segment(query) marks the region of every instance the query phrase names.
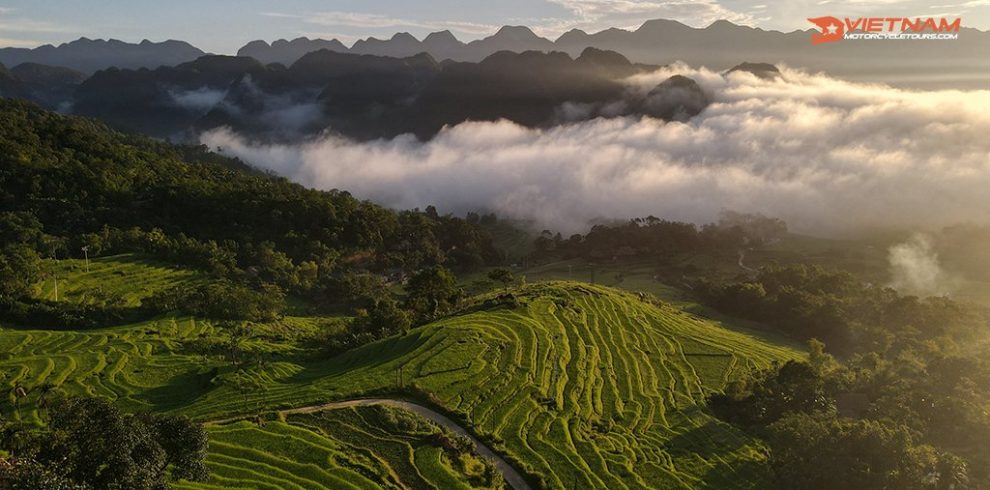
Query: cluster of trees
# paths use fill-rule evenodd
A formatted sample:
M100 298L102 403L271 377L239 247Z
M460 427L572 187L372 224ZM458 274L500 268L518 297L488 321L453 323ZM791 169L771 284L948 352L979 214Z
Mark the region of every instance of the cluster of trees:
M67 302L58 302L35 299L23 299L18 301L0 302L0 318L14 325L57 330L87 329L119 325L140 321L157 311L149 308L134 308L112 305L86 304Z
M393 269L409 273L442 267L461 271L501 261L488 230L497 220L495 216L473 214L465 218L439 214L436 209L395 211L352 197L348 192L311 190L278 177L253 171L239 161L212 154L206 148L175 146L141 137L119 134L94 121L48 113L26 102L0 99L0 311L59 309L59 305L39 306L25 297L39 278L41 257L82 257L84 247L91 257L124 252L138 252L208 271L215 276L248 287L265 296L297 295L324 309L351 308L360 301L369 309L383 293L386 281L366 280ZM195 304L187 308L220 314L225 318L258 318L270 315L275 302L245 311L227 311L210 295L211 304ZM223 296L256 299L241 289L224 284L221 291L174 292L156 303L162 305L218 292ZM54 311L48 318L68 318L88 313Z
M693 291L703 301L724 312L763 323L795 338L806 339L816 338L825 342L831 350L842 353L872 351L883 352L898 348L908 342L948 337L959 339L973 338L988 321L987 312L981 309L966 306L942 297L921 298L900 295L892 289L865 284L847 272L827 270L819 266L789 265L764 267L754 278L740 282L718 283L701 280L694 285Z
M222 280L191 286L175 287L159 293L144 301L142 306L153 311L180 312L201 317L220 320L239 320L261 322L276 319L285 308L285 295L279 287L269 284L262 284L256 289L234 282Z
M209 477L204 461L207 450L207 434L201 426L184 417L144 414L124 415L108 401L98 398L63 398L50 403L47 410L48 424L42 429L7 424L0 426L0 446L11 455L0 463L0 487L15 490L55 489L62 490L88 489L93 490L157 490L169 488L169 482L181 480L204 481Z
M722 213L719 221L699 227L693 224L660 219L653 216L633 219L625 223L613 225L602 224L596 225L585 235L576 234L566 239L548 230L543 231L534 244L536 258L545 257L582 258L595 259L631 256L667 257L684 252L735 252L744 247L755 247L777 240L787 233L787 227L783 221L756 214L744 214L726 211Z
M825 352L823 343L812 341L810 362L787 362L730 384L723 393L711 396L710 405L717 415L762 437L771 446L770 467L776 487L790 489L847 488L854 490L884 488L913 489L948 489L985 488L990 477L990 452L983 443L990 434L990 416L984 411L990 399L980 387L990 379L990 366L980 358L938 349L908 350L889 360L875 353L855 356L841 365Z
M444 316L452 311L464 296L464 292L458 287L456 279L450 271L440 266L435 266L423 270L411 277L406 285L406 307L414 314L417 321L422 322L427 322Z
M981 488L971 486L965 462L953 455L919 442L908 428L883 420L863 420L841 419L821 414L792 414L771 425L769 440L773 450L770 462L778 488L796 489L843 488L858 490L885 488L909 490L914 489L950 489Z
M458 286L457 279L451 271L441 266L433 266L418 271L409 278L405 285L405 294L401 302L377 288L364 286L347 288L352 291L365 291L365 294L350 298L351 304L356 305L357 315L346 330L326 340L326 346L329 352L336 353L399 333L403 333L413 325L426 323L443 317L456 310L467 295L463 289ZM510 269L498 267L491 270L487 275L492 284L499 283L506 289L516 280ZM349 275L353 282L374 280L364 276Z
M728 284L701 282L694 288L700 298L723 311L754 320L798 338L811 339L809 363L789 362L729 384L723 393L711 397L710 406L721 417L756 433L771 446L770 467L779 488L804 489L843 487L854 489L891 488L986 488L990 483L990 451L984 442L990 435L990 391L990 366L981 353L988 315L982 307L961 304L946 298L921 298L901 295L891 289L864 284L847 273L800 265L765 267L754 278ZM825 349L825 344L816 339L827 340L829 351L843 355L841 365Z
M40 230L41 226L37 219L31 213L23 212L0 212L0 301L6 301L26 295L29 291L31 286L41 273L41 259L36 249L43 244L43 235Z
M346 330L326 340L326 348L331 353L336 353L399 333L403 333L414 324L422 324L442 317L453 311L465 296L464 292L457 284L456 278L451 271L441 266L435 266L420 270L409 278L405 286L406 295L401 303L387 293L365 296L355 299L356 304L362 305L357 310L357 314Z

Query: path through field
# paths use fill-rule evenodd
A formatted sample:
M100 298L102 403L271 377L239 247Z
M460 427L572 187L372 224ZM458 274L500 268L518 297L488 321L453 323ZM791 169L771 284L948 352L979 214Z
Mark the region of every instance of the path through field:
M741 249L738 253L738 266L744 270L748 272L759 272L758 270L750 267L744 264L744 261L746 253L746 249Z

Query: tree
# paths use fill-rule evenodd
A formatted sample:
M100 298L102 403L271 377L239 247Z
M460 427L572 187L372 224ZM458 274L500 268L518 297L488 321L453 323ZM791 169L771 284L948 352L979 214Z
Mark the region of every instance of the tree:
M193 422L186 416L163 416L141 415L142 422L152 430L156 440L165 452L166 456L164 465L159 468L160 477L164 478L166 469L171 468L171 478L175 480L205 481L209 476L208 471L204 463L208 447L208 437L202 425Z
M888 422L864 420L840 420L828 415L791 414L770 426L771 465L777 488L792 490L811 490L841 488L851 490L896 489L967 489L967 479L964 465L954 456L936 451L930 446L916 444L909 429Z
M822 376L814 367L804 362L789 361L781 366L756 373L753 377L732 383L728 386L724 393L712 395L710 399L710 405L715 413L728 420L744 426L756 425L761 426L772 423L789 413L813 413L832 410L834 403L827 390Z
M489 272L487 276L491 281L502 283L505 290L507 290L509 285L515 280L514 276L508 268L496 268Z
M456 279L450 271L441 266L435 266L420 271L411 277L406 287L407 295L406 301L407 307L416 313L420 320L431 320L449 311L460 300L461 290L456 287Z
M291 259L285 254L276 250L274 242L266 241L255 247L248 253L252 255L251 259L255 266L258 276L263 281L276 284L286 289L298 286L299 282L295 267Z
M71 398L61 402L52 410L48 433L42 442L37 458L39 462L53 464L58 463L65 475L74 481L98 489L116 489L120 488L147 489L160 488L161 478L157 470L165 464L165 452L157 443L148 427L135 418L121 414L118 409L105 400L97 398Z
M285 293L278 285L261 283L257 291L239 283L221 280L193 286L180 285L161 292L145 300L142 305L150 310L164 312L184 312L188 314L199 315L213 319L227 320L269 321L277 318L285 308Z
M375 306L368 311L366 316L360 317L354 329L359 333L364 332L368 332L373 334L375 338L382 338L386 336L401 332L406 332L412 324L407 313L398 307L395 301L389 298L378 302Z
M23 244L34 250L41 250L45 245L45 236L42 230L43 227L36 215L30 212L0 212L0 245L17 244Z
M28 294L32 285L38 280L41 272L41 261L36 251L24 244L9 244L0 251L0 300L16 300Z
M375 274L362 274L347 270L338 270L333 273L329 273L322 276L317 286L320 290L318 302L325 306L333 305L346 307L353 310L370 308L380 301L384 300L388 295L388 290L381 275Z
M808 341L809 363L819 376L823 376L838 368L839 364L832 355L826 352L824 343L816 339L812 339Z
M26 459L12 458L8 460L0 459L0 488L7 490L88 490L85 486L73 482L53 469L32 460Z
M24 430L4 434L4 446L17 445L16 457L20 460L29 461L33 472L40 477L73 483L97 490L156 490L168 488L168 469L172 468L172 477L203 481L207 475L202 462L206 452L206 435L201 426L181 417L161 417L153 415L124 415L109 402L100 398L66 398L51 405L49 426L38 431ZM64 488L41 486L36 488ZM46 470L39 473L37 467Z

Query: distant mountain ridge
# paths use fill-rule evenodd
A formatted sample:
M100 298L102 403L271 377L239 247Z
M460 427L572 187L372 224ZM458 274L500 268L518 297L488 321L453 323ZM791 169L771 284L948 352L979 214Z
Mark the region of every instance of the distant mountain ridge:
M338 52L345 53L350 51L344 44L337 40L310 39L302 37L291 41L283 40L278 40L270 44L260 40L251 42L238 50L237 56L251 57L266 64L279 63L288 66L301 58L308 53L325 49Z
M281 39L269 44L264 41L252 41L238 51L237 56L249 56L267 62L276 62L289 66L304 54L322 49L328 49L342 53L363 54L396 57L406 57L425 52L437 59L468 62L478 62L499 51L523 52L528 51L542 51L547 52L556 50L553 42L538 36L526 26L503 26L500 30L490 37L465 43L457 39L455 35L448 30L431 33L421 41L406 32L400 32L385 40L372 37L358 40L349 48L336 39L331 40L300 38L289 41ZM576 53L569 53L575 56L579 54L580 50Z
M66 103L72 100L76 88L87 78L85 74L68 68L51 66L33 63L22 63L11 68L6 67L0 62L0 97L6 97L24 99L55 109L67 109Z
M576 57L587 47L619 52L635 63L666 64L679 61L720 70L728 69L742 59L759 59L827 72L836 76L867 81L898 83L899 77L909 84L921 65L936 72L962 74L959 80L969 80L973 87L984 87L990 78L990 32L962 27L958 41L845 41L812 47L810 40L812 29L783 32L737 25L723 19L703 28L694 28L673 20L658 19L646 21L634 31L612 28L592 33L573 28L554 40L538 36L526 26L505 26L492 36L465 43L448 31L434 32L419 40L407 33L399 33L386 40L371 38L360 40L349 48L339 41L301 38L291 41L279 40L270 45L263 41L253 41L239 51L239 55L290 65L308 50L330 49L336 52L401 57L427 52L439 61L447 60L477 62L499 51L559 51Z
M0 62L0 97L25 98L27 91L23 83L8 69Z
M742 59L757 59L820 71L842 78L916 88L985 88L990 81L990 32L962 27L958 41L884 41L852 40L812 46L810 42L811 29L785 32L742 26L721 19L704 28L694 28L673 20L657 19L647 21L634 30L611 28L592 33L575 28L552 40L538 35L526 26L505 26L489 37L468 42L460 41L451 31L437 31L420 39L402 31L386 39L364 38L348 46L338 40L299 38L291 40L251 41L238 50L238 55L254 58L264 64L279 63L287 68L308 53L325 50L341 53L386 56L403 58L426 52L438 61L478 62L500 51L561 51L575 58L588 47L618 52L635 63L666 64L678 61L719 70L728 69ZM128 43L116 40L81 39L57 46L46 45L36 48L0 48L0 62L11 68L24 62L69 68L87 74L111 67L124 69L155 68L193 61L207 53L183 41Z
M183 41L170 40L158 43L145 40L139 43L129 43L113 39L108 40L82 38L59 46L45 45L35 48L0 48L0 63L10 66L31 63L68 68L88 74L111 67L126 69L148 68L152 69L162 66L172 66L197 59L207 53Z
M447 61L440 63L425 52L403 58L338 52L326 49L308 53L288 67L278 63L264 64L252 58L210 55L173 67L133 70L108 69L100 71L78 86L73 99L73 113L99 118L117 128L160 137L192 139L201 132L222 127L265 140L295 140L329 131L358 140L387 138L409 133L428 140L444 127L467 121L493 121L505 119L530 127L543 127L601 116L646 115L664 119L686 119L700 112L709 102L695 82L662 84L648 94L634 94L619 79L659 68L652 65L634 64L618 53L588 47L576 59L563 52L499 51L477 63Z

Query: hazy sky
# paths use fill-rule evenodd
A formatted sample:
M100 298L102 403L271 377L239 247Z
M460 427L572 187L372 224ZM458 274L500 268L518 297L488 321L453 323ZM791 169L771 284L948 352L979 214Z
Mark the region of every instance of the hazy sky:
M127 41L182 39L210 52L233 53L249 40L306 37L338 38L348 44L359 38L370 36L386 37L398 31L407 31L420 38L430 31L449 29L464 41L490 35L501 25L529 25L539 34L553 38L574 26L592 32L608 27L633 28L652 18L670 18L701 28L720 18L742 24L787 31L812 27L805 19L825 15L856 17L862 15L889 16L962 16L964 26L990 29L990 0L945 0L930 2L911 0L703 0L699 1L669 0L634 1L627 0L261 0L0 0L0 46L31 47L47 43L57 44L82 37L119 39Z

